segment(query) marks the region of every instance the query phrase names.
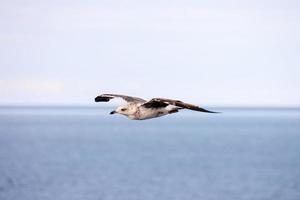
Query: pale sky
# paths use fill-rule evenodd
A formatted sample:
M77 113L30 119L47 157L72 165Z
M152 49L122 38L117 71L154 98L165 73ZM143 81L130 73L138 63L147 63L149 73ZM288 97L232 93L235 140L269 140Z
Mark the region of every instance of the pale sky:
M94 105L93 98L100 93L119 93L148 98L157 97L164 97L180 99L201 105L218 106L300 106L300 0L273 0L225 1L219 0L193 1L113 1L89 0L75 1L51 0L47 1L31 0L0 0L0 105L53 105Z

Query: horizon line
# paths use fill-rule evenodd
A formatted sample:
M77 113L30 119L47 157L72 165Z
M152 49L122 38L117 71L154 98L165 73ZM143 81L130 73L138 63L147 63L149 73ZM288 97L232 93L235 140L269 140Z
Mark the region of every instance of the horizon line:
M99 107L102 108L106 108L118 106L119 105L113 104L108 105L102 104L95 105L87 104L0 104L0 108L95 108ZM300 109L300 105L208 105L204 107L208 107L211 108L236 109L242 108L249 109Z

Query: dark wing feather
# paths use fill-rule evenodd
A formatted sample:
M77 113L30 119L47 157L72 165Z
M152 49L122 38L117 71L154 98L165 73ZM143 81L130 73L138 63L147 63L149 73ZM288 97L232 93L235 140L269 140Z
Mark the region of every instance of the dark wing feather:
M142 104L146 107L151 107L156 108L161 107L165 107L169 105L177 106L178 107L192 110L201 112L214 113L219 113L217 112L210 111L200 107L177 100L168 99L162 98L155 98L149 101L144 104Z
M129 102L146 102L145 100L137 97L128 96L124 95L114 94L102 94L98 96L95 99L96 102L107 102L114 98L121 98L126 101Z
M159 101L155 99L151 99L151 100L143 104L144 107L149 108L162 108L167 106L171 104L166 103L162 101Z

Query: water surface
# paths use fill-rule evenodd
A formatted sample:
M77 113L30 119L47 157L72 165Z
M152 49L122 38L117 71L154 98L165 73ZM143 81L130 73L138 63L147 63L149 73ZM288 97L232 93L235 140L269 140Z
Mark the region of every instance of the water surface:
M223 114L210 114L184 111L170 116L144 121L135 121L129 120L121 116L107 114L112 110L108 108L44 107L0 107L0 200L32 200L36 199L75 200L79 199L92 200L161 200L172 199L189 200L193 199L222 200L242 199L252 200L269 199L296 200L300 199L300 109L232 109L218 108Z

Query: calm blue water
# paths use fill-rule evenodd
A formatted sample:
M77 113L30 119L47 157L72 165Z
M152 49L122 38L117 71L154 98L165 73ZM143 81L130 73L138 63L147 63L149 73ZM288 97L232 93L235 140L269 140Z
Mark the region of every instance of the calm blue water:
M160 200L175 199L186 200L200 199L211 200L266 200L300 200L300 109L214 109L224 112L220 114L209 114L184 111L170 116L144 121L131 121L122 116L108 114L111 109L107 108L1 108L0 109L0 200L49 200Z

